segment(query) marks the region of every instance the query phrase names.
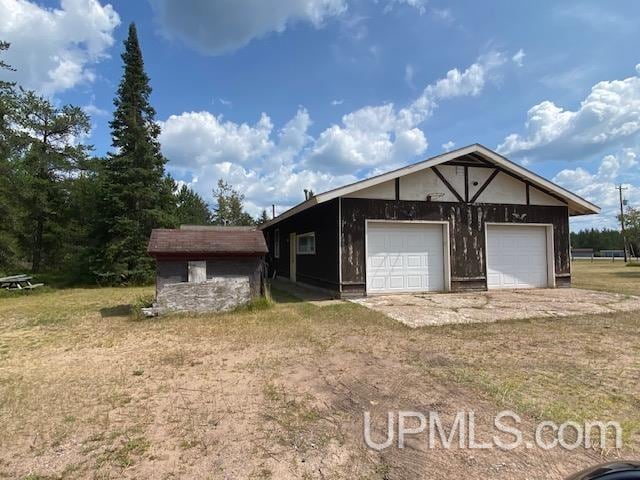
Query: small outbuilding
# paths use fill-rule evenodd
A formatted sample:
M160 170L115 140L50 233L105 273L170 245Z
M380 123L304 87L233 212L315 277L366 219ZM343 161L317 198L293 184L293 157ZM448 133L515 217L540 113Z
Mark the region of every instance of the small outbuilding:
M267 252L267 246L262 232L251 227L181 226L180 229L156 229L152 231L147 252L156 259L156 301L154 305L154 313L163 313L173 311L216 312L232 310L264 294L265 264L264 259Z

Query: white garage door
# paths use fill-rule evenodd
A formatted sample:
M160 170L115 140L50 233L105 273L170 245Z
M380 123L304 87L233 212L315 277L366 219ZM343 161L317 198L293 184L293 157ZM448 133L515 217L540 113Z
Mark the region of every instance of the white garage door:
M444 259L443 226L431 224L384 223L369 222L367 230L367 293L387 293L429 291L441 291L445 289L444 274Z
M487 283L489 289L508 289L548 287L547 259L547 245L546 226L505 226L487 225Z

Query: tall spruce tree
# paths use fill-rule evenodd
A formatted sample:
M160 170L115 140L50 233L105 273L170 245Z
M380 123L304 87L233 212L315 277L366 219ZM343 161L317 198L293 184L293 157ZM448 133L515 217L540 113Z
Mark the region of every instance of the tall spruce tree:
M112 145L115 151L106 158L102 184L103 216L98 235L100 251L98 270L112 281L144 281L152 275L153 263L146 253L146 246L152 228L173 226L175 222L175 199L173 192L175 184L171 178L166 176L164 168L166 160L161 153L158 138L161 129L155 121L155 111L150 103L151 89L144 65L135 25L131 23L127 37L124 43L125 52L121 55L124 65L124 73L114 100L115 110L110 126L112 131Z

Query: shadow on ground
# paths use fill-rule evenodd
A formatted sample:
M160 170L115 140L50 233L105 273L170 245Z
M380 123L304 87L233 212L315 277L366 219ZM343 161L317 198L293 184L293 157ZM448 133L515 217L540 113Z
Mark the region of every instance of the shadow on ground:
M100 309L100 314L102 318L117 317L121 317L130 315L132 311L132 304L122 304L116 306L104 308Z

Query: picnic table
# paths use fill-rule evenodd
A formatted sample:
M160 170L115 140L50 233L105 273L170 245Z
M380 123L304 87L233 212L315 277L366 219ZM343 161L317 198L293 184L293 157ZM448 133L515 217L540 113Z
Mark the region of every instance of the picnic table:
M15 290L32 289L45 285L42 283L31 284L32 277L24 274L20 274L22 275L17 275L5 277L0 278L0 288L11 290Z

